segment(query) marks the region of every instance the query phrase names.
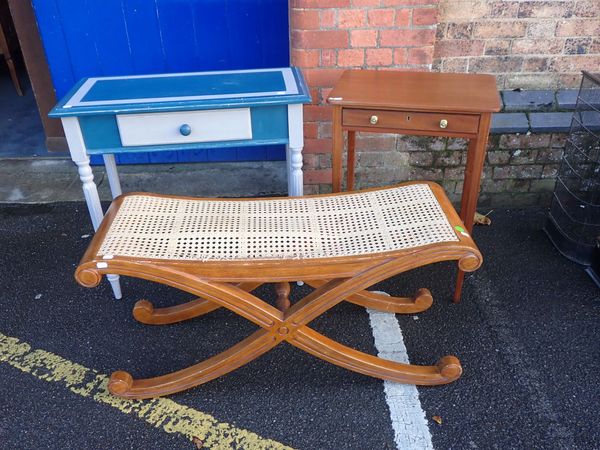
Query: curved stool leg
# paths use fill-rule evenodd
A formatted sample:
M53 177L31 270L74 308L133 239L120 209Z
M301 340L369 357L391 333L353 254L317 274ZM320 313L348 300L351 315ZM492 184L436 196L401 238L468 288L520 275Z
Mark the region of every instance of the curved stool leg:
M323 335L307 327L302 327L296 331L296 335L286 340L293 345L321 359L350 370L370 376L402 383L409 383L419 385L437 385L449 383L459 378L463 371L459 360L454 356L443 356L435 366L421 366L402 363L384 359L353 349L330 339Z
M140 300L134 305L133 312L134 318L139 322L151 325L158 325L171 324L190 319L200 316L220 308L219 304L200 298L198 298L187 303L170 307L160 308L154 308L153 304L147 300ZM263 283L251 282L239 283L236 286L245 291L249 292L255 289Z
M433 303L433 298L431 292L425 288L421 288L411 297L399 297L389 296L381 293L364 290L351 295L345 298L346 301L368 308L380 311L403 314L409 314L418 313L427 310ZM326 283L326 280L310 280L305 283L314 288L319 287Z
M124 398L141 399L166 395L185 390L206 382L232 371L253 360L273 348L279 341L274 335L262 328L227 350L200 363L169 374L151 378L134 380L128 372L122 371L114 372L109 379L108 388L113 395Z

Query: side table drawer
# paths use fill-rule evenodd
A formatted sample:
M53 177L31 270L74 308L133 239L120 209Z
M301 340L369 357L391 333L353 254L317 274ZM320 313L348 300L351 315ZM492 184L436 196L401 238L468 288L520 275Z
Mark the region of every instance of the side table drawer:
M237 108L235 109L226 109L161 113L124 114L116 116L121 142L124 147L133 146L145 146L240 140L252 139L252 128L250 108Z
M425 113L405 111L373 110L355 109L343 109L342 124L346 126L376 128L393 129L417 130L430 132L435 131L477 133L479 122L479 116L466 114Z

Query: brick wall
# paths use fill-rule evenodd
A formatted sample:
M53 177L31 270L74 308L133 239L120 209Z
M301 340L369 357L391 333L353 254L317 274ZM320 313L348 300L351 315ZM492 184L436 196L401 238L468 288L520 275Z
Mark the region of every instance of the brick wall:
M600 66L600 0L440 0L438 25L433 69L447 72L476 72L497 74L499 88L532 88L536 89L551 88L576 87L580 81L582 69L597 71Z
M600 66L600 0L291 0L292 63L301 67L311 89L313 103L305 107L305 134L304 169L306 194L331 191L331 110L324 100L342 71L349 68L436 70L450 72L475 72L496 74L501 89L578 87L581 68L597 71ZM442 183L452 198L457 199L461 195L466 148L462 140L357 133L356 184L358 188L389 184L412 179L431 179ZM482 184L481 204L488 206L521 206L546 204L551 195L565 134L492 134Z
M305 108L305 140L304 159L305 193L314 193L330 189L331 175L331 110L325 101L336 80L346 68L368 68L429 70L432 63L436 30L438 0L291 0L292 64L301 67L310 87L313 103ZM381 146L396 138L379 136L372 139Z

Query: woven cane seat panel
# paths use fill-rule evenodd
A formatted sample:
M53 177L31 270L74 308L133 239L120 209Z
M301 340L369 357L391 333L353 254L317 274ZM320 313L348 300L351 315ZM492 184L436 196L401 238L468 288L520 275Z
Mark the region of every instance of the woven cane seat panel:
M139 195L125 197L99 250L99 255L106 255L177 260L249 260L272 259L307 259L363 255L412 248L440 242L459 241L428 184L413 184L389 189L337 196L241 201L184 199Z

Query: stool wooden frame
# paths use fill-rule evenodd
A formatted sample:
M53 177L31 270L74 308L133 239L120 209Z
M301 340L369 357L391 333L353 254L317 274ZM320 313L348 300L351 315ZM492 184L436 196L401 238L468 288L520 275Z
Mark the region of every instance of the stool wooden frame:
M442 261L457 260L460 270L473 271L482 264L482 256L468 233L461 231L462 223L440 186L428 182L449 223L456 232L456 240L393 251L352 256L305 259L199 261L138 258L113 255L107 260L97 254L123 200L134 193L118 197L111 206L76 271L76 279L82 286L93 287L98 285L103 275L110 274L126 275L165 284L199 297L185 304L164 308L156 308L147 300L138 300L133 311L134 318L142 323L155 325L170 324L200 316L223 306L259 326L259 330L227 350L193 366L166 375L145 379L134 379L128 372L116 371L110 378L109 391L117 396L127 398L145 398L166 395L193 387L225 374L249 362L285 341L315 356L344 368L377 378L421 385L437 385L451 382L460 377L463 369L455 356L444 356L433 366L420 366L390 361L352 349L317 332L308 326L311 321L344 300L373 309L399 313L415 313L427 309L432 303L432 297L428 289L421 289L412 297L385 297L364 290L376 283L411 269ZM290 281L302 280L316 289L292 306L289 301ZM265 283L275 283L277 298L275 307L249 292Z

